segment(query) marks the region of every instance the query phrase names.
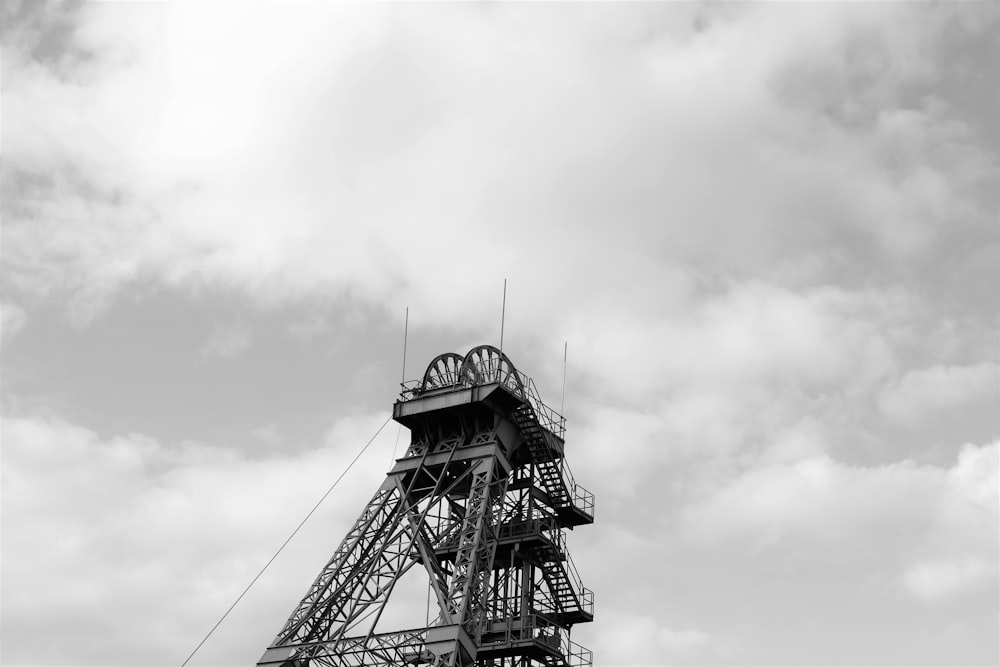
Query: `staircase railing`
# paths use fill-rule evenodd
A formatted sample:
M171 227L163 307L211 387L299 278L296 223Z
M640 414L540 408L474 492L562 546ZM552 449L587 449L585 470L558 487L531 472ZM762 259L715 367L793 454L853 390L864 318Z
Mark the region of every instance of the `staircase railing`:
M527 399L534 409L540 425L564 440L566 427L566 421L565 417L555 411L542 401L533 380L517 370L519 376L527 394Z
M592 516L594 515L595 497L593 493L577 483L569 466L564 457L560 463L564 481L569 492L572 504L586 513Z
M558 549L563 557L562 566L567 575L581 611L592 614L594 609L594 595L592 590L587 588L583 584L582 579L567 547L566 540L565 531L560 530L557 534L556 539Z

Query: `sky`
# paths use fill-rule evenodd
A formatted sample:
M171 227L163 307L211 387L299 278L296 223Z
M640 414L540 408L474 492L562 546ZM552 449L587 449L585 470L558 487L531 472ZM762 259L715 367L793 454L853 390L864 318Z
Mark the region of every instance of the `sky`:
M1000 535L998 530L1000 202L1000 10L995 3L672 4L88 3L12 1L3 3L0 474L2 481L2 665L180 665L391 412L402 377L416 378L438 353L500 342L514 363L568 419L566 454L578 481L596 494L596 522L569 535L570 551L596 601L595 622L574 627L573 640L595 651L594 665L994 665L1000 662ZM189 665L253 665L293 609L407 441L408 431L391 422Z

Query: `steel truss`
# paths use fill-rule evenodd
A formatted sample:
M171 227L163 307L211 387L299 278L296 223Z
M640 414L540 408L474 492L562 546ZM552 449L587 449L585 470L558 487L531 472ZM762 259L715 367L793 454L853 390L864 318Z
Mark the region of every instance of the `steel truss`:
M480 346L463 357L449 352L433 359L420 381L405 383L393 417L412 431L410 443L257 664L290 667L351 667L393 665L432 665L436 667L589 667L592 654L569 639L573 624L593 620L593 593L585 588L566 548L565 529L593 522L594 496L575 483L564 458L564 419L541 402L534 386L496 347ZM426 572L438 615L428 626L396 632L376 632L390 595L404 574L419 564Z

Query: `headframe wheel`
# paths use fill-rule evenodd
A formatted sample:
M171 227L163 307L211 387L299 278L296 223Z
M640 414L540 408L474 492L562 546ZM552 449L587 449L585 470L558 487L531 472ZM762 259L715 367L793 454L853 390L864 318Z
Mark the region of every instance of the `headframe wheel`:
M452 352L444 353L434 358L427 367L421 383L420 392L456 386L472 386L496 383L501 384L521 399L527 396L524 385L520 375L508 357L497 348L491 345L481 345L470 350L464 357Z
M511 361L502 351L491 345L481 345L469 351L464 358L461 369L461 379L464 384L479 384L498 383L503 385L514 394L521 398L526 396L524 386L519 374Z
M421 391L458 385L464 358L456 353L448 352L437 356L430 363L425 371L421 385Z

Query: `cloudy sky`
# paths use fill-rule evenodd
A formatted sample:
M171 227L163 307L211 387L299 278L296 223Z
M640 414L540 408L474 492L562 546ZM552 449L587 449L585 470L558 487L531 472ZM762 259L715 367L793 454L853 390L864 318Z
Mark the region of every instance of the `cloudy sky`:
M600 665L996 665L1000 657L998 341L1000 265L1000 12L994 3L914 4L73 4L23 1L3 3L2 88L2 658L5 665L179 665L389 414L401 379L404 311L410 308L406 377L417 377L433 355L499 341L503 279L508 279L504 348L553 406L561 402L564 342L568 342L567 451L578 480L597 494L597 523L570 535L571 551L597 602L596 621L573 632ZM190 664L252 665L282 624L379 482L408 433L391 424Z

